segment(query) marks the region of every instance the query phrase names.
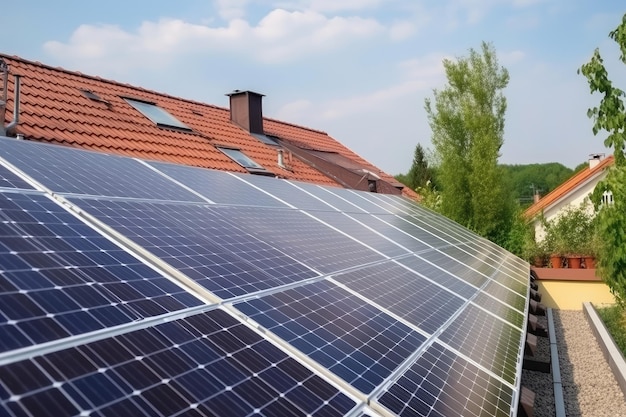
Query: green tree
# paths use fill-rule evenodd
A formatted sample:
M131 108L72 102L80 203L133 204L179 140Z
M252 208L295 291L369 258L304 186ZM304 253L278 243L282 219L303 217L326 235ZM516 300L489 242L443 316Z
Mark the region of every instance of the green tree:
M497 243L504 244L511 226L514 207L512 197L504 185L503 172L497 163L503 143L504 119L507 103L502 91L507 86L509 79L508 71L499 65L494 48L483 41L480 51L469 49L469 56L443 62L448 83L442 90L434 90L434 102L426 98L425 107L432 133L435 157L438 162L437 180L441 190L441 202L440 209L443 214Z
M626 96L624 91L614 86L608 75L598 48L596 48L589 62L583 65L579 70L587 79L591 93L599 93L601 97L599 106L589 109L587 114L593 121L593 132L596 136L601 130L608 133L604 142L605 146L613 148L615 163L609 170L604 181L597 185L592 195L592 199L598 211L597 218L597 229L600 245L597 262L600 274L608 285L616 299L622 306L626 306L626 237L623 232L626 228L626 157L624 153L626 142L626 116L624 100ZM609 33L609 37L617 43L620 49L620 60L626 65L626 13L617 28ZM614 204L602 204L602 195L608 191L613 193Z
M414 190L418 188L423 187L431 180L431 170L428 164L425 152L422 146L418 143L415 149L412 165L407 175L408 185Z

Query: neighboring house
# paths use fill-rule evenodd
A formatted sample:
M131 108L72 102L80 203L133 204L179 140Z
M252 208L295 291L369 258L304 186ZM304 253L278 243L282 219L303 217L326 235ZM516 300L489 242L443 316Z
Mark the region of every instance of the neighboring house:
M255 174L361 190L418 197L414 192L352 151L324 132L264 117L262 111L262 95L254 92L236 90L229 94L230 108L225 108L176 97L117 82L49 66L17 57L0 54L0 67L4 67L4 74L0 71L0 135L77 147L98 151L227 171ZM16 104L16 89L19 97Z
M524 213L526 219L532 220L535 228L535 236L537 241L543 240L545 233L541 221L542 217L549 221L557 218L560 212L567 207L578 207L590 194L594 189L598 182L605 178L606 174L606 169L614 163L614 159L612 155L602 159L601 155L594 155L589 161L589 166L574 175L552 191L531 205Z

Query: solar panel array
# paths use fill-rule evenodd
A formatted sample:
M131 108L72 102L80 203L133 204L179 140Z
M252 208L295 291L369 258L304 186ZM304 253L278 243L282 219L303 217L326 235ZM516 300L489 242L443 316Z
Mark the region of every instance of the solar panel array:
M460 226L404 198L140 160L30 142L0 138L0 416L68 415L227 416L377 416L510 416L517 413L528 291L528 264Z

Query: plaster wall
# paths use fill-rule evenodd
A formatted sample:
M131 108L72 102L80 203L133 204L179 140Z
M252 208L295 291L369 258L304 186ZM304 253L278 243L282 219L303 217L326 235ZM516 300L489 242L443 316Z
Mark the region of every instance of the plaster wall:
M590 302L594 305L615 304L614 296L610 293L608 286L603 281L582 281L538 280L539 291L542 295L541 303L549 308L565 310L582 310L583 302Z

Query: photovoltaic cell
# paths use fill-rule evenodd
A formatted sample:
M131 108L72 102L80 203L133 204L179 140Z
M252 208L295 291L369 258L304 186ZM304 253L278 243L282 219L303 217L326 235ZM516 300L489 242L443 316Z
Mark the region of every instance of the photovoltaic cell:
M488 281L488 278L476 271L469 269L466 264L449 256L438 250L428 251L429 252L420 253L420 257L438 266L468 283L478 288L479 288Z
M479 368L435 343L412 365L408 371L379 398L378 402L400 417L418 417L480 416L509 417L513 400L513 389Z
M429 245L420 240L420 236L414 236L395 227L394 228L395 222L400 221L393 215L378 215L355 213L351 213L350 216L363 223L377 232L405 248L410 252L413 253L432 249Z
M229 219L252 234L307 265L324 273L330 273L371 262L383 260L383 257L365 246L298 211L292 210L285 210L278 213L276 211L260 208L229 207L227 213Z
M234 225L230 213L236 208L232 207L219 208L190 204L179 204L93 199L70 199L74 203L182 272L218 296L225 299L306 279L318 275L313 270L265 242L253 236L249 232Z
M493 281L491 281L484 287L483 291L488 294L495 298L520 311L524 311L527 303L526 297L516 293L505 287Z
M463 313L454 320L439 337L440 340L475 361L479 364L510 383L515 383L517 360L520 353L520 343L522 331L471 304L469 304Z
M48 198L40 194L0 193L0 336L0 352L37 344L130 322L201 304L199 300L103 237Z
M418 272L424 276L443 286L453 292L467 299L471 298L479 290L460 278L439 267L437 263L430 263L416 255L411 257L403 258L396 260L398 262L414 271Z
M522 329L526 319L523 313L523 310L517 310L505 303L497 300L483 292L480 292L472 301L474 304L490 312L496 316L507 321L517 328Z
M230 174L225 172L186 166L148 161L149 164L170 177L189 187L210 200L218 204L246 205L257 206L279 207L286 208L285 204Z
M200 198L133 159L101 153L79 150L68 147L22 141L0 139L0 156L54 192L154 199L192 201L202 201Z
M280 199L287 202L298 209L305 210L333 210L330 206L323 201L311 195L299 188L295 187L289 182L285 180L278 180L274 178L259 176L246 175L242 177L247 181L266 191ZM300 184L297 181L293 184Z
M0 187L8 188L25 189L35 189L23 179L19 177L4 166L0 164Z
M64 416L87 415L98 417L137 416L288 416L343 416L356 405L355 401L221 310L213 311L33 358L3 366L0 370L0 391L6 392L0 399L0 415Z
M235 305L242 312L298 349L320 364L364 393L369 393L389 376L393 370L411 355L424 341L425 337L346 291L326 281L320 281L311 284L240 303Z
M333 277L339 282L351 289L410 322L428 333L435 333L464 304L465 300L417 275L399 265L392 262L370 266Z
M363 214L364 210L351 203L338 195L336 187L325 187L313 184L297 182L297 186L314 195L320 199L326 202L337 210L348 213L358 212Z
M328 188L329 191L354 205L360 209L360 211L373 214L389 214L389 211L385 207L381 206L379 201L373 200L366 198L369 193L363 192L358 192L343 188Z
M389 257L394 257L409 254L408 250L397 244L390 239L382 236L378 233L372 230L356 220L339 212L331 211L333 212L318 212L312 213L314 217L321 220L348 235L367 245Z

